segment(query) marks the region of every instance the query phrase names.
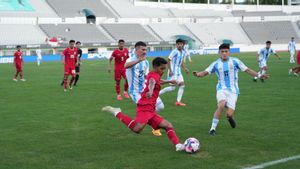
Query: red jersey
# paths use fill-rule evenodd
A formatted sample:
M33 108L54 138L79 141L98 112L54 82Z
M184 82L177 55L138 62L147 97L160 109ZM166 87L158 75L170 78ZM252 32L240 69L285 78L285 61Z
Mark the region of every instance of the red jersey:
M125 70L125 69L124 65L126 61L129 57L129 53L127 48L123 48L123 50L118 49L114 50L111 56L115 59L115 70Z
M17 63L22 63L23 59L22 56L22 52L20 51L16 51L14 54L14 62Z
M78 53L78 52L77 48L74 47L73 49L67 48L63 51L63 55L65 56L65 66L73 66L75 67L77 57Z
M159 93L161 88L160 82L160 78L161 78L159 74L152 71L147 76L145 81L145 85L146 85L141 94L141 97L139 101L138 100L138 105L151 105L151 107L155 109L156 102L158 97L159 97ZM151 78L155 80L155 85L152 96L151 98L147 98L146 95L147 92L149 92L149 83Z
M297 62L300 66L300 50L297 54Z

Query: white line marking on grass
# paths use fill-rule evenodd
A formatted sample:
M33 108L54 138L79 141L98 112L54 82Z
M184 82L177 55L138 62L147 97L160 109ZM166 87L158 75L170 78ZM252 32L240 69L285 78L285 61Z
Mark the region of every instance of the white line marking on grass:
M300 154L298 155L289 157L277 160L264 163L254 166L250 167L242 168L243 169L262 169L266 167L276 165L282 163L284 163L288 161L300 159Z

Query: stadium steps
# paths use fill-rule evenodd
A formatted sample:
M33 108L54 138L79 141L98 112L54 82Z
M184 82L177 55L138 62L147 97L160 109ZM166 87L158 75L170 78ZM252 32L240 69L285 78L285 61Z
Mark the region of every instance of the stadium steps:
M118 40L114 38L105 28L100 25L97 26L97 27L100 32L101 32L108 38L113 42L117 41Z
M61 17L58 12L51 4L51 3L48 2L48 0L45 0L46 3L47 1L47 3L51 8L56 14L56 15Z
M291 22L294 29L298 37L300 38L300 21L298 21L298 25L296 22Z
M194 36L191 38L195 38L196 42L197 41L202 45L205 43L198 37L197 36L197 35L192 32L185 24L182 24L181 28L182 27L184 29L192 35Z
M121 18L121 15L117 12L119 11L115 10L111 4L106 1L108 0L102 0L103 4L118 18Z
M254 41L248 33L244 28L244 26L240 23L241 28L242 28L245 33L245 34L251 42L253 44L255 44Z
M143 27L146 29L145 30L147 31L159 41L164 41L162 37L161 37L148 25Z
M99 25L99 27L102 27L98 29L102 29L107 35L110 35L108 36L114 40L112 41L117 41L117 38L112 35L108 30L109 29L106 29L103 25Z

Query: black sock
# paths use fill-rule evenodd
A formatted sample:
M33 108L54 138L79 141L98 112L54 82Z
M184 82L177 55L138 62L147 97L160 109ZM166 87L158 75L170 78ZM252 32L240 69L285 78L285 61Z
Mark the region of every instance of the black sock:
M61 86L65 85L64 84L64 78L61 83Z
M76 85L79 78L79 77L78 73L75 78L75 82L74 85Z

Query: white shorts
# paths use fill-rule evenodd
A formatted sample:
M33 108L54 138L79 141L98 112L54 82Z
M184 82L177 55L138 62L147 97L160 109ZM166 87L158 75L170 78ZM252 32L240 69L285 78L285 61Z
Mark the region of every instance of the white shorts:
M259 66L260 68L267 67L267 62L263 60L264 61L260 61L259 64Z
M168 77L168 80L176 80L177 84L184 82L184 80L182 74L178 75L174 75L170 77Z
M226 101L225 107L226 106L228 108L230 108L234 110L235 110L237 100L238 96L237 94L232 92L228 90L220 90L218 91L217 92L217 102L219 103L221 101Z
M141 98L141 94L139 93L129 93L130 96L133 101L137 104L140 98ZM160 97L159 96L156 102L156 106L162 104L163 103Z

